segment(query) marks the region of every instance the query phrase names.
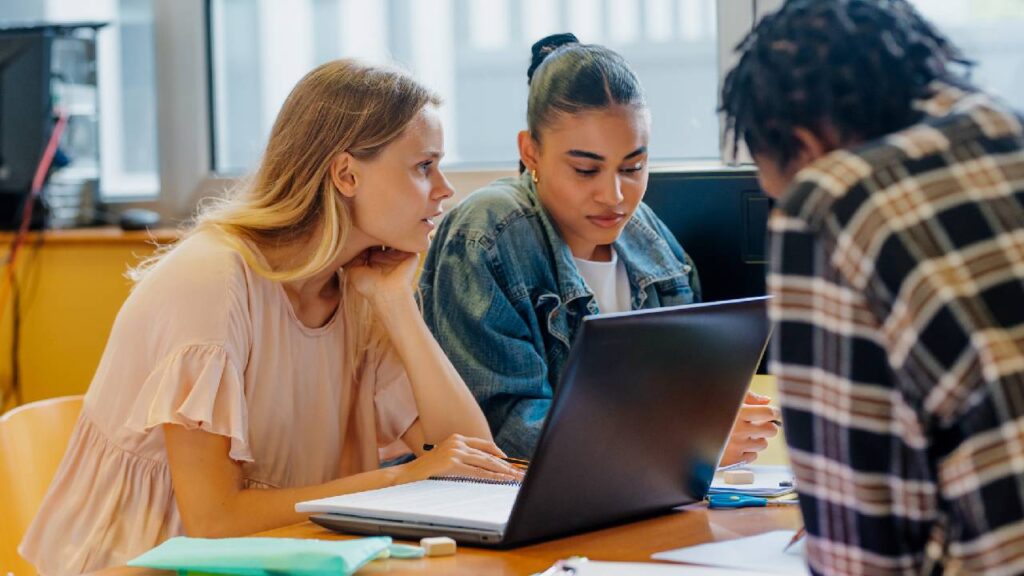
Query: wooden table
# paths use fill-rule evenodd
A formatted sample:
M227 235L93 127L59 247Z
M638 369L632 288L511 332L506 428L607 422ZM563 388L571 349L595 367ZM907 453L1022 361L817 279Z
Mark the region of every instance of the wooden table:
M527 575L543 571L556 561L576 555L605 561L650 561L651 553L708 542L723 541L779 529L795 530L802 525L798 507L752 508L733 510L708 510L704 504L694 504L681 511L646 520L509 550L491 550L461 546L455 557L414 560L389 560L372 562L357 574L391 574L498 575ZM309 522L257 534L256 536L331 539L352 538L331 532ZM167 576L170 572L122 567L96 572L96 576ZM775 445L758 459L758 464L787 464L784 443L778 437L770 443ZM769 376L755 376L750 389L775 397L775 380Z
M798 507L752 508L733 510L709 510L702 504L694 504L681 511L633 523L503 551L490 550L461 546L454 557L413 560L386 560L371 562L357 574L381 574L510 575L527 575L543 571L557 560L576 555L585 556L594 560L619 561L650 561L651 554L669 549L715 541L722 541L779 529L797 529L801 522ZM351 538L333 533L309 522L261 533L256 536L330 539ZM98 576L165 576L168 572L124 567L95 572Z

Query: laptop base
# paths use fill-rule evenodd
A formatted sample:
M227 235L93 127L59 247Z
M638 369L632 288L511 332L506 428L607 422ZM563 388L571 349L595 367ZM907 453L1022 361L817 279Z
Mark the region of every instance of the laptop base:
M315 514L310 516L310 521L335 532L376 536L385 535L400 539L418 540L425 537L447 536L462 544L479 547L503 547L504 533L436 525L416 524L337 514Z

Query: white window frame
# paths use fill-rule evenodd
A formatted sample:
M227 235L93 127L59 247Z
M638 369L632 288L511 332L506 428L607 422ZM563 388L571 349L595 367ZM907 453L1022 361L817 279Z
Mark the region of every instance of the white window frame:
M161 0L153 3L156 66L159 166L161 195L155 202L125 203L121 205L138 205L156 209L169 221L182 221L191 216L199 199L220 194L236 180L217 175L211 165L212 149L210 78L208 51L210 25L207 20L207 0ZM717 35L719 82L735 62L734 47L752 27L756 16L781 5L782 0L718 0L718 26ZM497 176L508 174L515 168L511 166L496 168L450 169L445 172L458 190L471 189ZM725 161L703 161L662 163L652 162L652 171L686 171L730 168L740 170L750 170L749 166L727 166Z

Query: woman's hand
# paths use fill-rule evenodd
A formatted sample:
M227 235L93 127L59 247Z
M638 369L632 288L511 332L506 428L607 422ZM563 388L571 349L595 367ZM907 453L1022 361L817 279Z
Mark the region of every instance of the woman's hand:
M453 434L431 450L422 454L414 461L401 465L402 470L397 481L402 483L426 479L433 476L466 476L499 481L518 481L522 479L523 472L500 458L506 456L495 444L490 441Z
M345 272L355 289L362 295L375 305L386 304L398 299L412 296L416 269L418 264L418 258L416 254L393 250L382 251L378 246L363 252L345 266Z
M779 430L776 422L781 421L781 416L777 408L768 405L772 398L747 391L747 394L731 433L730 438L719 466L735 464L741 462L750 463L756 460L759 452L767 447L768 439L777 436Z

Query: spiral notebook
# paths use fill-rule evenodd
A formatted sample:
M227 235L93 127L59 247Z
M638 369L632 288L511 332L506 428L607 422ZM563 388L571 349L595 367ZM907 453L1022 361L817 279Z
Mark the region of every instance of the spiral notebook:
M502 532L507 523L519 491L519 482L497 482L464 477L436 477L430 479L379 489L304 502L296 505L296 512L337 514L371 520L425 524L454 528L477 529Z

